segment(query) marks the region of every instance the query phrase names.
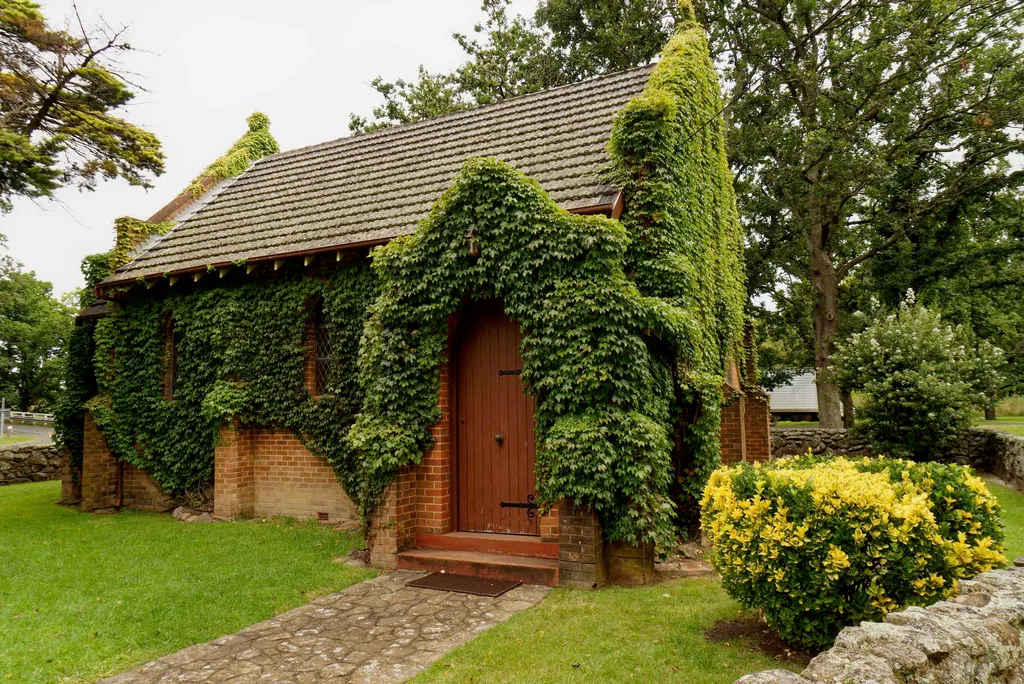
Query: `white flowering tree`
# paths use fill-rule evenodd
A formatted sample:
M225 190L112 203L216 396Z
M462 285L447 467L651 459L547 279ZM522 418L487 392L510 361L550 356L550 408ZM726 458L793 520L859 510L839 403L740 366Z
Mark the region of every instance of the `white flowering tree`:
M878 319L861 333L852 335L840 348L836 357L835 378L838 386L865 394L868 400L860 415L876 452L919 460L934 460L941 457L971 423L973 411L990 404L1000 385L999 369L1003 362L1003 352L961 326L953 327L944 323L939 314L915 302L913 292L909 293L896 312Z

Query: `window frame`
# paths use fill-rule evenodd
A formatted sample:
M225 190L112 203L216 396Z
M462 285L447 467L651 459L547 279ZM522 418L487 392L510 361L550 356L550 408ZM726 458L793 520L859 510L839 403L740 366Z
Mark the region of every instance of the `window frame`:
M309 328L311 336L309 350L312 373L309 383L309 392L314 397L329 396L330 367L334 360L334 351L330 333L330 328L324 311L322 302L317 302L313 308Z

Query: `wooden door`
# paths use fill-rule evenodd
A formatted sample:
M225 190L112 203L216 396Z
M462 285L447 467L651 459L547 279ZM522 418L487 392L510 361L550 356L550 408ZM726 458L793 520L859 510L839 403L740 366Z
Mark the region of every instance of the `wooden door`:
M456 440L458 529L465 531L539 535L535 503L535 475L534 398L525 394L521 381L522 360L518 351L522 336L518 326L506 316L500 302L468 305L460 317L456 355Z

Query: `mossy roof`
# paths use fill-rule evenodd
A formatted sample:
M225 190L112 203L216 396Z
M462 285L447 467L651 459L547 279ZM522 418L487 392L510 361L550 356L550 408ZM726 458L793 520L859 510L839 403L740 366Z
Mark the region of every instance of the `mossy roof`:
M615 191L601 180L601 171L608 161L607 145L614 115L645 88L651 67L641 67L444 116L268 156L253 163L243 174L220 185L200 208L107 279L108 284L238 262L372 243L411 233L454 178L462 164L471 157L497 157L539 181L561 207L571 210L607 203Z

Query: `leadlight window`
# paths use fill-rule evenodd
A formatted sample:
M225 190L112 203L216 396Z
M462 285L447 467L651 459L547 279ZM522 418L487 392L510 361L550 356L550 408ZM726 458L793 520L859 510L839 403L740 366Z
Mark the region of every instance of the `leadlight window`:
M332 361L332 347L327 325L322 306L318 306L314 318L314 393L317 397L327 393L330 365Z
M165 336L167 363L164 385L165 398L169 400L173 399L180 387L180 374L178 370L179 362L179 339L173 319L169 316L166 321Z

